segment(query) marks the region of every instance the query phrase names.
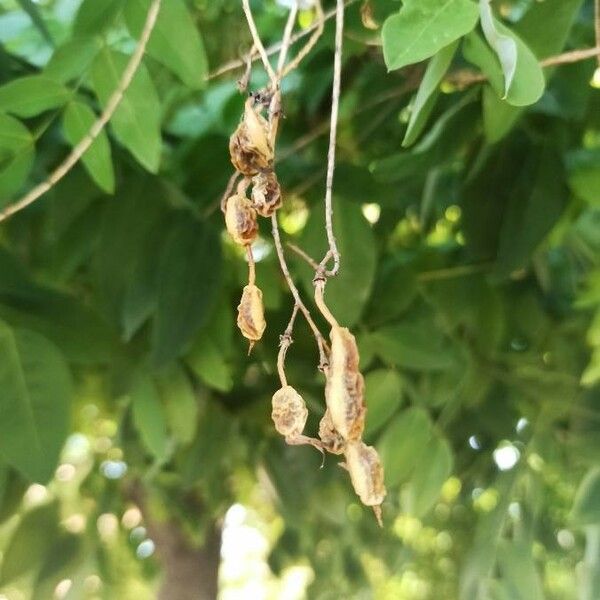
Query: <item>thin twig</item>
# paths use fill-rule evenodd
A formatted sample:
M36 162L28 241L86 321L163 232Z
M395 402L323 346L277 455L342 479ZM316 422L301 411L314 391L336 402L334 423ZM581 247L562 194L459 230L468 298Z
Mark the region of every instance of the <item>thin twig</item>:
M245 66L249 59L253 62L260 58L258 54L251 53L242 58L227 62L209 74L206 79L211 80L216 78L229 72ZM289 45L293 45L310 34L321 25L317 19L313 24L306 29L292 36ZM268 57L278 53L282 46L282 42L278 42L265 50ZM332 9L323 15L323 23L329 20L336 15L336 9ZM359 0L346 0L345 6L350 6Z
M279 55L277 67L277 76L279 81L282 79L284 66L286 61L291 39L291 36L296 19L298 10L298 0L293 0L284 31L281 49Z
M56 168L45 181L37 185L20 199L0 211L0 222L31 204L48 191L69 172L87 151L113 115L135 75L143 57L145 49L157 19L161 4L161 0L153 0L148 11L146 19L138 44L127 65L115 90L109 99L101 114L84 137L73 149L61 165Z
M283 334L280 338L280 345L277 362L277 367L282 387L287 386L287 379L285 373L285 363L287 351L293 342L293 338L292 335L295 322L299 309L299 304L294 303L292 314L289 322Z
M255 285L256 277L256 269L252 249L250 244L245 245L247 255L249 272L248 277L248 285Z
M327 347L324 339L317 326L311 316L309 311L302 301L298 290L291 276L286 260L280 236L276 212L271 216L272 226L272 232L274 243L282 272L292 295L299 309L303 314L316 339L319 352L320 363L320 367L323 368L328 364L327 355Z
M315 45L322 34L324 29L325 16L322 7L321 0L315 0L316 19L315 24L315 29L313 34L303 48L298 53L295 57L285 68L281 76L283 78L295 69L296 69L301 62L309 53Z
M595 11L594 15L595 27L595 42L596 48L600 48L600 0L595 0ZM600 54L598 54L597 57L599 67L600 69Z
M325 202L325 222L329 251L334 262L333 268L325 272L327 276L335 276L339 270L340 262L340 257L333 230L333 218L332 195L335 166L335 156L341 82L342 48L343 44L344 0L337 0L336 9L336 25L334 67L329 144L327 160L327 168ZM329 259L326 255L320 264L324 268Z
M229 179L220 201L220 206L222 211L225 212L226 206L227 201L232 194L235 185L239 177L241 176L239 172L235 171Z
M254 46L257 50L260 56L266 71L274 88L276 87L277 77L269 61L269 59L257 29L251 10L249 3L249 0L242 0L242 4L250 32L252 36Z
M287 242L287 247L308 263L311 268L316 271L320 268L318 263L311 257L302 249L294 244Z

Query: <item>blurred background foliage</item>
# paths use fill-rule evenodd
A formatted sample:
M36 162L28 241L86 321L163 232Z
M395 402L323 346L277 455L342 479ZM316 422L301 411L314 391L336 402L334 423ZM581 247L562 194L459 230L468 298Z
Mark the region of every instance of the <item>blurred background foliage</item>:
M244 257L224 235L218 201L232 171L227 146L245 102L235 86L241 70L210 75L248 50L251 42L238 0L165 0L145 60L109 126L75 169L37 203L1 225L0 238L0 599L208 599L221 599L597 600L600 595L600 75L593 59L543 70L537 60L594 44L593 0L495 0L486 24L511 41L518 60L512 77L486 41L472 0L350 0L347 9L334 221L342 256L342 274L328 286L328 297L339 320L357 333L367 393L367 440L383 456L388 492L381 531L332 459L324 461L310 448L286 447L270 423L270 397L278 385L274 368L279 339L292 306L266 226L254 249L269 322L265 336L248 358L246 344L235 329L235 310L246 275ZM115 86L142 26L150 0L0 0L0 206L46 177L89 127ZM284 121L277 153L277 170L286 197L280 216L284 236L317 257L324 249L322 204L332 72L332 19L314 52L284 83ZM314 342L301 322L288 358L288 377L310 405L309 432L314 433L325 404ZM268 45L279 41L289 2L252 2L261 32ZM311 270L290 255L294 275L311 297ZM307 29L315 17L307 1L296 26ZM252 90L267 81L259 66L252 73ZM435 21L451 3L452 22ZM410 44L417 23L426 33Z

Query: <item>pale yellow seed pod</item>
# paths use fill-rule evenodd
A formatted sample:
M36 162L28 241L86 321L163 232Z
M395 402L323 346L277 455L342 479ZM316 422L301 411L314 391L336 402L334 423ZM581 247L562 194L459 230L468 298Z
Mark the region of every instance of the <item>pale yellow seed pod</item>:
M266 323L264 317L264 312L262 296L262 291L255 285L250 284L244 287L242 297L238 309L238 313L237 324L242 333L252 344L261 339L266 327Z
M327 370L326 377L325 397L328 410L335 430L347 441L360 439L364 428L364 421L366 410L363 397L364 391L364 380L359 370L359 356L355 338L346 327L333 326L330 336L331 342L330 364Z
M281 190L275 172L260 173L251 179L253 186L251 196L253 208L257 211L258 214L264 217L270 217L282 204Z
M258 235L258 226L256 212L252 206L250 200L241 194L236 194L227 199L225 210L225 221L227 230L234 242L241 245L251 245Z
M253 176L262 171L271 170L274 155L269 139L269 123L254 108L251 97L246 103L243 117L238 127L230 139L229 149L232 163L239 172L247 176Z
M278 390L272 397L272 419L275 425L276 430L283 436L287 438L296 438L302 434L308 417L308 410L303 399L297 391L291 386L287 385Z
M344 450L345 444L344 440L340 434L335 428L332 421L329 409L326 410L319 424L319 437L323 444L324 449L333 454L342 454Z
M386 497L386 490L384 482L384 473L380 458L375 448L369 446L358 440L347 443L345 450L346 466L350 474L352 484L355 491L364 505L373 507L376 516L380 525L382 524L380 507Z

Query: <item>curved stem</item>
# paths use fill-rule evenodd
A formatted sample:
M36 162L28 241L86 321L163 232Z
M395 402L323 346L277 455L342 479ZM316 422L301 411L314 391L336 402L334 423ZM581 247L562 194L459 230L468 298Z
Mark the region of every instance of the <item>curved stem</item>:
M255 261L254 260L251 245L247 244L245 247L247 253L249 274L248 277L248 285L255 285L256 277Z
M249 3L249 0L242 0L242 4L250 32L252 36L254 45L260 56L264 67L274 88L277 86L277 77L269 61L269 59L264 46L258 32Z
M295 301L311 329L316 340L319 352L320 363L319 367L323 368L328 364L327 353L327 347L324 339L317 326L311 316L309 311L301 299L299 292L290 274L283 249L280 236L276 213L271 216L272 226L272 234L281 269L285 279Z
M123 98L125 92L131 83L142 60L147 44L156 22L161 4L161 0L153 0L148 11L146 19L138 44L127 65L115 90L108 100L106 106L99 117L93 124L88 132L74 148L61 165L56 168L45 181L36 186L21 198L0 211L0 221L3 221L12 215L27 207L48 191L70 171L90 147L111 118Z
M277 75L279 80L281 80L283 76L283 71L291 40L292 31L296 20L298 9L298 0L293 0L292 6L290 10L284 31L281 48L279 55L277 67Z
M315 0L316 19L316 23L314 32L307 42L289 64L285 67L281 73L281 77L283 78L295 69L296 69L301 62L309 53L315 45L322 34L324 29L325 16L322 7L321 0Z
M337 129L341 80L341 71L343 36L344 14L344 0L337 0L336 9L336 26L333 88L332 95L331 118L326 181L325 206L326 231L329 247L329 251L334 262L333 268L325 272L327 276L335 276L339 270L340 262L340 256L333 230L333 217L332 194L335 165ZM329 259L327 255L320 263L321 267L325 267Z

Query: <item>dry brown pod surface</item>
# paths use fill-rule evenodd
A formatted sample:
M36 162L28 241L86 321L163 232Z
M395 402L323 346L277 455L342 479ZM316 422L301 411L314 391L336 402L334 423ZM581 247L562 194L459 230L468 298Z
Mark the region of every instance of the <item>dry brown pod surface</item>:
M238 313L237 324L243 335L253 343L261 339L266 327L262 295L262 291L256 285L250 284L244 287L241 300L238 309Z
M227 231L235 243L242 245L251 245L258 235L258 230L257 215L248 198L240 194L235 194L228 198L225 207L225 219Z

